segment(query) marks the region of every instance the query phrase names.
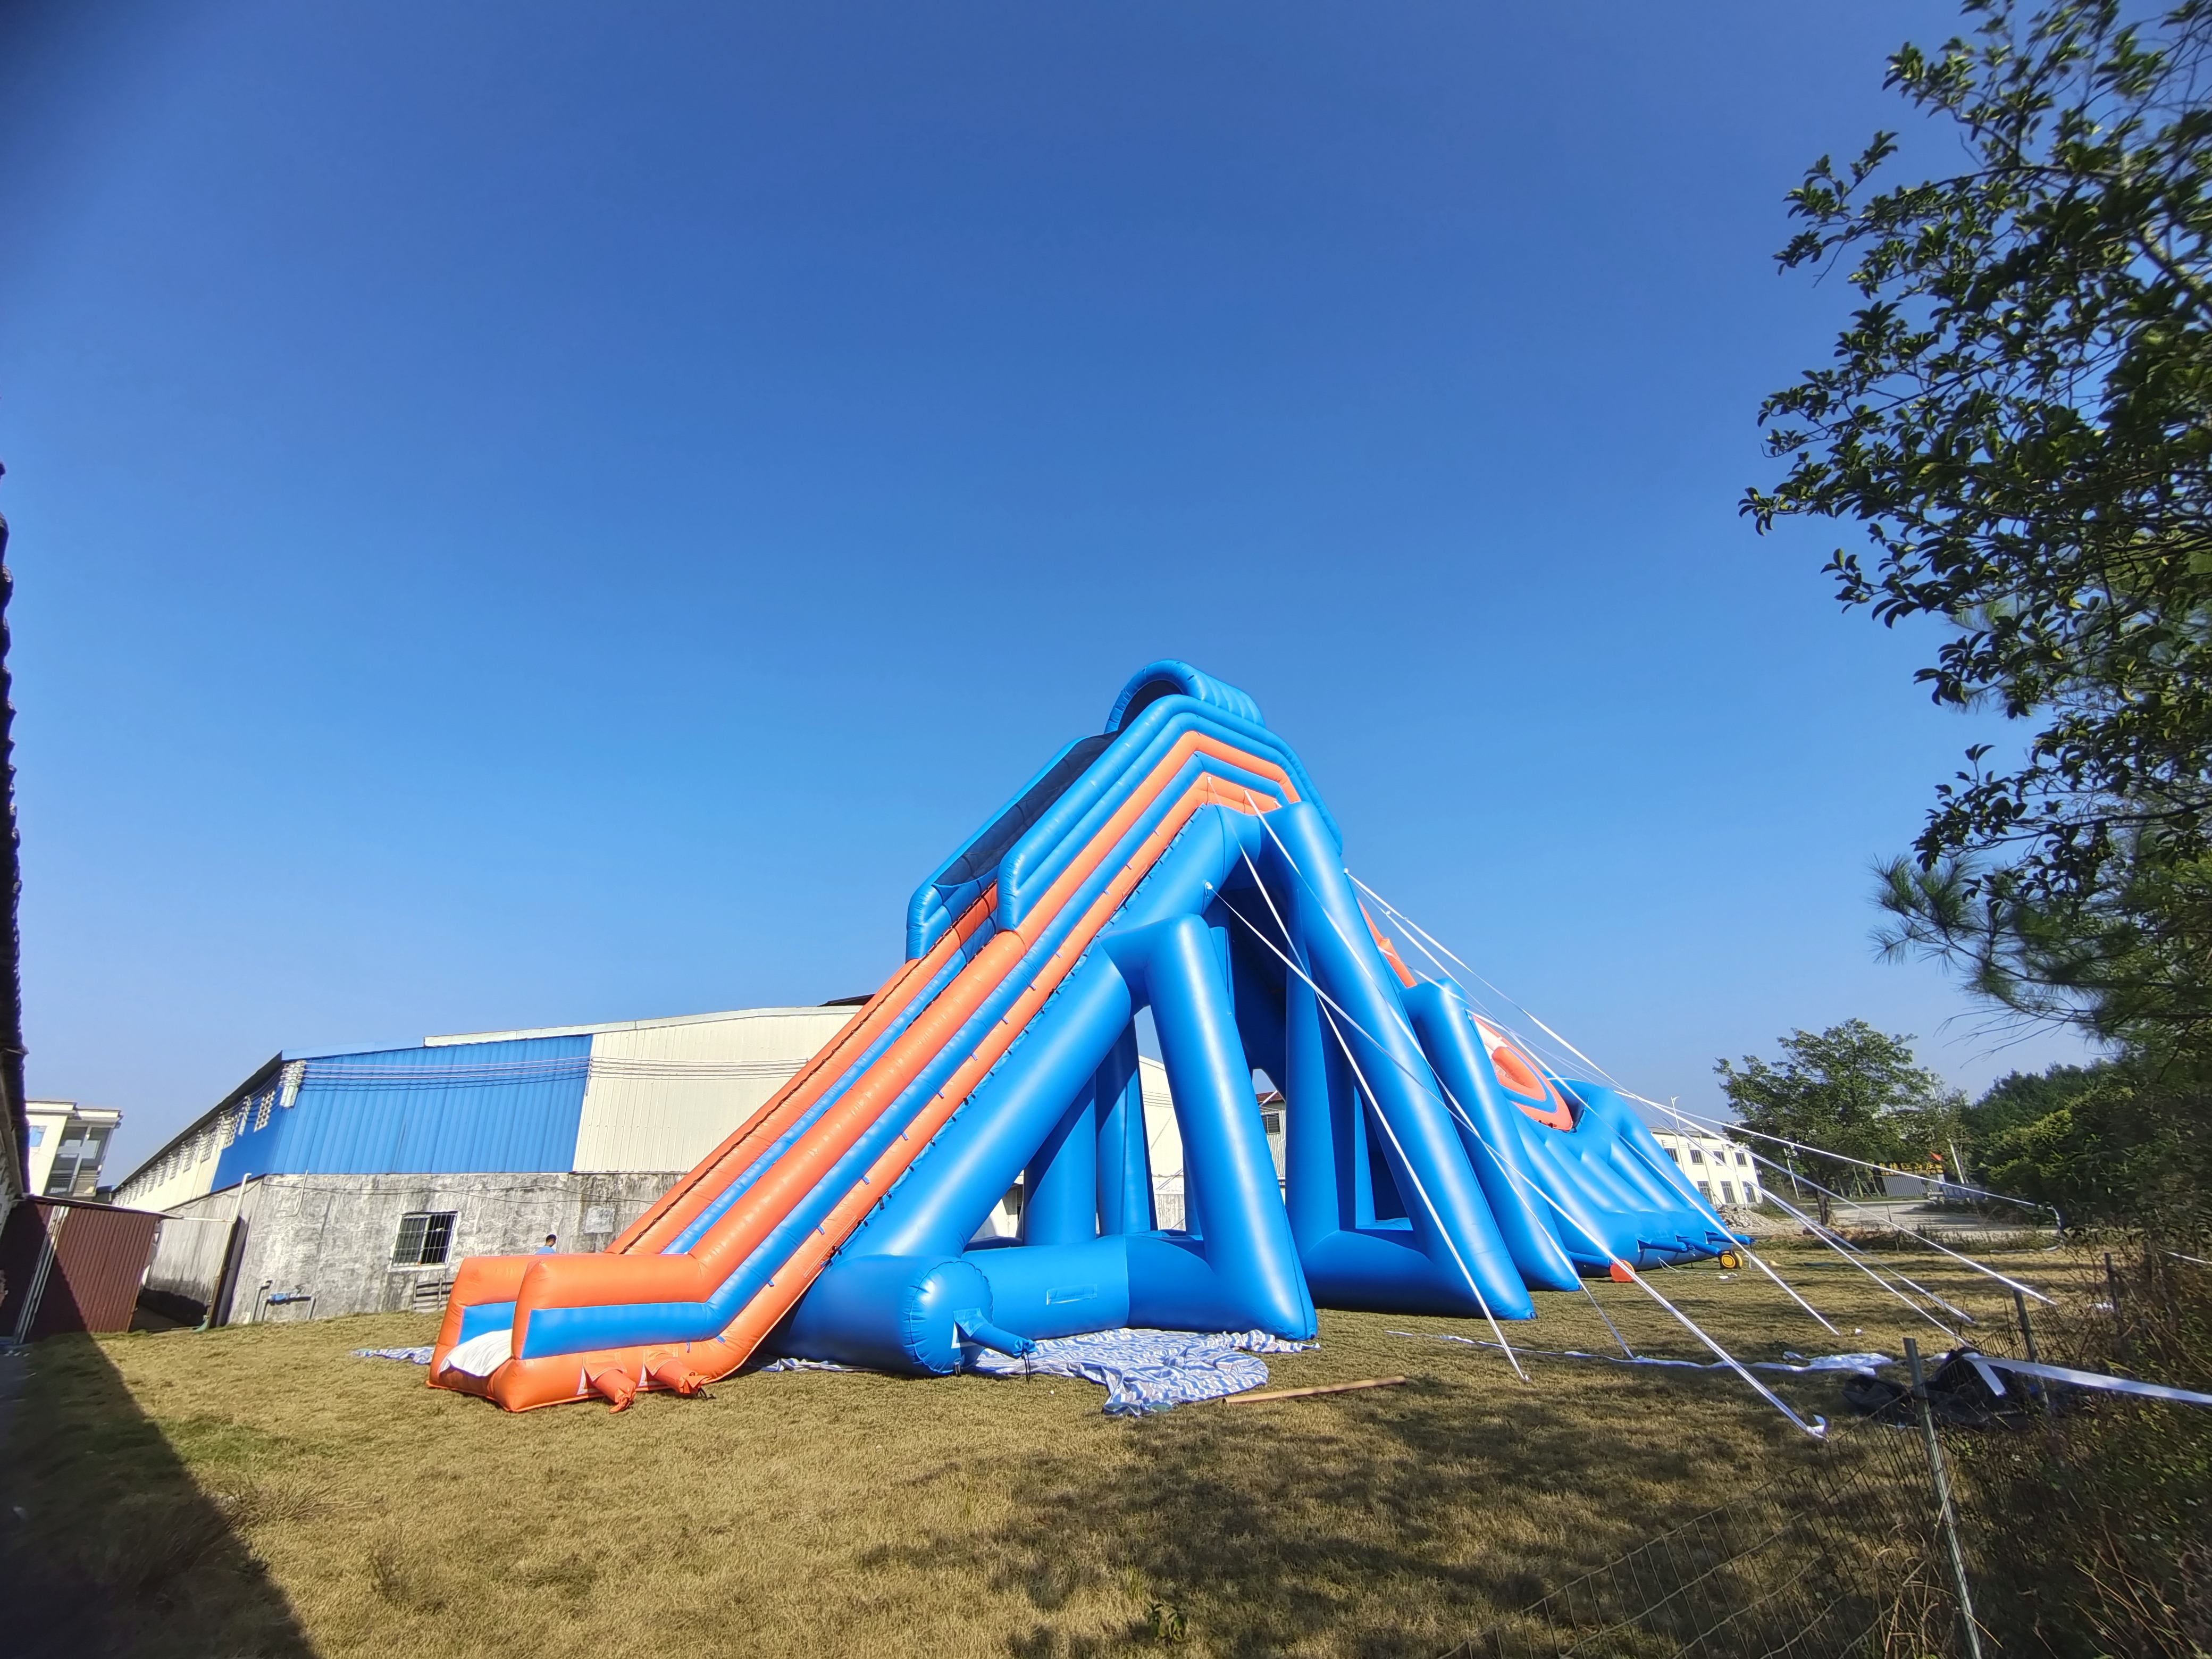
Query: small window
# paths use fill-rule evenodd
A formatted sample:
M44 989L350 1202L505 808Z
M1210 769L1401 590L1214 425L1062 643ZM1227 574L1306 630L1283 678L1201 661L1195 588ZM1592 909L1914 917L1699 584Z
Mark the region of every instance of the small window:
M1283 1132L1283 1114L1279 1111L1262 1112L1261 1120L1264 1133L1270 1135L1279 1134Z
M412 1212L401 1217L392 1261L394 1266L435 1266L447 1261L457 1212Z
M1705 1161L1705 1155L1700 1149L1692 1148L1689 1154L1690 1162L1693 1164L1702 1164Z
M1733 1182L1723 1181L1720 1184L1722 1194L1722 1203L1732 1206L1736 1202L1735 1190Z
M1739 1150L1735 1154L1735 1162L1737 1167L1749 1168L1749 1157L1745 1152Z
M33 1125L28 1130L28 1145L34 1149L42 1144L45 1133L45 1125Z
M1696 1183L1700 1194L1710 1201L1712 1195L1711 1185L1708 1182L1700 1181Z

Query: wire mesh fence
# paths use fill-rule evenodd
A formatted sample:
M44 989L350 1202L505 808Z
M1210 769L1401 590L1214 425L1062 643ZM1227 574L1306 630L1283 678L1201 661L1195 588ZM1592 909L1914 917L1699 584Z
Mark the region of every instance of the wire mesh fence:
M1882 1659L2102 1653L2203 1659L2212 1647L2212 1412L2052 1385L1948 1356L1928 1358L1917 1395L1898 1376L1846 1382L1843 1397L1862 1415L1836 1424L1820 1448L1805 1448L1765 1483L1518 1608L1445 1657L1675 1659L1675 1656L1876 1656ZM2016 1295L2014 1320L1974 1322L1974 1347L1984 1354L2051 1363L2204 1391L2212 1389L2212 1275L2195 1256L2166 1252L2103 1262L2097 1299L2035 1310Z
M1602 1567L1554 1589L1446 1655L1446 1659L1664 1659L1682 1656L1792 1656L1794 1659L1827 1659L1827 1656L1944 1656L1958 1650L1956 1603L1938 1540L1935 1498L1917 1433L1870 1422L1837 1430L1826 1445L1727 1504L1691 1519Z

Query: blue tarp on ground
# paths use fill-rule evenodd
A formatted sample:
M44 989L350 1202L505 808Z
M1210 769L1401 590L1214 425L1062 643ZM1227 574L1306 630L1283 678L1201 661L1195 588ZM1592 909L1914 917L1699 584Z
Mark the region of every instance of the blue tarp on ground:
M1141 1328L1125 1328L1038 1340L1030 1354L1018 1358L979 1347L968 1367L979 1373L1000 1376L1061 1376L1094 1382L1107 1389L1106 1414L1139 1415L1195 1401L1219 1398L1264 1385L1269 1378L1263 1354L1303 1352L1318 1345L1284 1340L1257 1330L1237 1333L1202 1334Z

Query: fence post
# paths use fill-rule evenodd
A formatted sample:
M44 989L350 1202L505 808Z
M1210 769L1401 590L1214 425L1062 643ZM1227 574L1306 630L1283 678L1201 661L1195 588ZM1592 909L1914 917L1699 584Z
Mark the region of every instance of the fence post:
M2013 1292L2018 1322L2023 1340L2024 1356L2031 1364L2040 1363L2024 1291L2015 1288ZM2055 1414L2055 1402L2048 1389L2040 1379L2028 1378L2029 1391L2040 1405L2046 1418Z
M1917 1340L1908 1336L1904 1340L1911 1382L1911 1391L1923 1432L1924 1445L1937 1500L1939 1517L1948 1554L1969 1659L1981 1659L1981 1648L1945 1463L1932 1413Z
M2035 1329L2028 1320L2028 1299L2024 1292L2015 1290L2013 1293L2013 1312L2020 1320L2020 1346L2029 1364L2042 1364L2045 1357L2035 1352ZM2057 1415L2057 1401L2051 1398L2051 1391L2039 1375L2027 1379L2029 1394L2035 1395L2035 1405L2041 1407L2046 1418Z

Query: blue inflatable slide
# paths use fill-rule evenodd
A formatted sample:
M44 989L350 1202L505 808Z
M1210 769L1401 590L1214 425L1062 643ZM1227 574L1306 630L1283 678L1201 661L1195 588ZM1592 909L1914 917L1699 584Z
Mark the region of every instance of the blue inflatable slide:
M690 1391L765 1352L917 1373L950 1372L982 1347L1019 1354L1035 1340L1132 1326L1312 1336L1318 1307L1525 1320L1535 1312L1529 1291L1719 1253L1730 1236L1613 1089L1554 1073L1472 1007L1457 983L1411 973L1358 902L1336 826L1299 761L1247 695L1178 661L1142 670L1115 701L1103 731L1066 747L921 884L908 909L906 963L818 1055L603 1254L470 1259L457 1276L430 1380L518 1409L594 1396L624 1404L639 1388ZM1133 1021L1150 1009L1184 1151L1186 1209L1178 1227L1157 1225ZM1285 1095L1285 1172L1279 1181L1262 1125L1255 1072ZM983 1221L1018 1180L1024 1191L1018 1237L975 1244Z

